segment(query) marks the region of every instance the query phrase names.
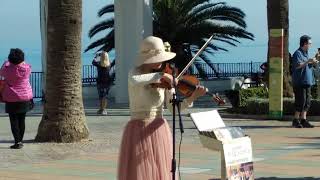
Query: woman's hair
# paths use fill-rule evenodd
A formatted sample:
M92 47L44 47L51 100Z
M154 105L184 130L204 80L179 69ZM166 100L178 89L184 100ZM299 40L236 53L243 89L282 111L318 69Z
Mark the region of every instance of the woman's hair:
M109 67L110 65L109 57L107 53L108 52L102 51L100 54L100 66L103 67Z
M8 61L11 63L16 65L19 64L24 61L24 53L21 49L17 48L12 48L14 49L10 49L10 52L8 56Z

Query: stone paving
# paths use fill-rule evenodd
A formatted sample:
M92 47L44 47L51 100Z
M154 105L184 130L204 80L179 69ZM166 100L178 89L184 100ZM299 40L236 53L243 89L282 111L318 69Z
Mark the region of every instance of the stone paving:
M123 128L125 124L129 119L129 114L128 109L109 109L109 116L95 116L96 109L87 107L86 111L87 117L87 121L90 131L90 139L79 143L64 144L46 143L37 143L33 142L41 116L40 112L33 112L27 117L26 124L25 145L23 149L19 150L12 150L8 148L12 143L12 136L10 130L9 121L5 114L1 114L0 121L0 180L85 180L112 180L116 179L116 171L119 145ZM255 177L259 180L320 180L320 122L312 122L319 127L312 129L296 129L290 128L290 121L278 121L255 119L224 118L225 122L228 126L241 126L252 139L253 145ZM185 132L183 135L181 154L181 175L183 180L208 180L219 179L220 175L220 154L202 147L198 135L198 133L189 117L184 113L184 122ZM196 112L210 110L203 108L193 108L188 112ZM171 117L166 111L166 117L171 125ZM181 136L177 133L177 140Z

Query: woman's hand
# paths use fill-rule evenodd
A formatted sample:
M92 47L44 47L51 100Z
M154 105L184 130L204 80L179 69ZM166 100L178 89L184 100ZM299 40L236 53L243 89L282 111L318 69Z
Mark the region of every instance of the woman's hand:
M207 88L206 88L203 86L197 86L193 93L192 92L191 98L195 100L196 99L206 94L207 90L208 92Z
M162 75L162 80L169 84L169 86L170 84L172 88L173 87L173 83L174 83L172 75L168 74L169 73L164 73L163 77ZM175 79L176 86L178 83L178 79Z
M319 62L320 61L316 60L316 58L311 58L313 59L309 59L308 62L308 63L313 64L315 64Z

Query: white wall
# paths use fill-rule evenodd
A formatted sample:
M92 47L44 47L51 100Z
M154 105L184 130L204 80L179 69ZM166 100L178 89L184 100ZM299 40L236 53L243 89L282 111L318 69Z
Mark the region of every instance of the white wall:
M143 38L152 34L152 0L115 0L115 33L116 61L116 77L115 88L117 89L116 94L116 103L128 103L128 86L127 79L129 70L133 67L136 58L140 43Z
M209 91L213 93L218 92L222 92L226 90L231 90L235 89L240 88L241 84L242 84L243 78L239 77L240 78L228 78L211 81L201 81L200 83L209 89ZM83 93L84 101L86 101L97 100L98 98L97 90L95 85L91 85L93 86L87 86L83 87ZM109 92L109 98L114 98L117 96L117 92L118 92L117 86L112 86Z

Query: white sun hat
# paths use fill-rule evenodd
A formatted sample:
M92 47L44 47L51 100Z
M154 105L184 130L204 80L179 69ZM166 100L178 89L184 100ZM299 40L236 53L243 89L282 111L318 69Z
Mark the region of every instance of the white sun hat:
M137 60L136 61L136 65L137 67L142 65L143 64L147 64L158 63L170 60L176 56L176 53L170 52L165 51L165 47L163 42L160 38L152 36L150 36L146 38L141 42L140 49Z

